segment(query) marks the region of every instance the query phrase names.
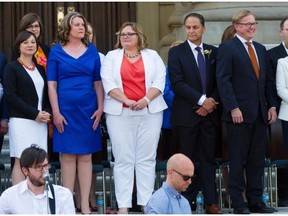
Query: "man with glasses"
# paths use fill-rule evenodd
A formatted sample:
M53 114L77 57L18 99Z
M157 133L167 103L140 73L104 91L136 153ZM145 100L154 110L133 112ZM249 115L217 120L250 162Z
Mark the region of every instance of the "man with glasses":
M188 201L185 197L181 195L181 192L185 191L192 182L194 173L194 166L192 162L188 157L181 153L177 153L170 157L167 163L167 175L166 182L163 182L162 187L155 192L150 199L144 210L145 214L190 214L192 213L190 205Z
M236 31L235 37L221 44L218 49L217 58L216 75L219 93L223 104L223 120L226 125L229 151L230 167L228 188L235 214L264 213L273 213L274 209L268 206L262 201L261 196L263 192L263 178L267 139L267 125L275 122L277 118L276 107L276 100L272 88L272 81L269 76L269 67L267 59L267 53L265 47L253 40L256 30L256 25L255 16L250 10L244 10L236 12L232 19L232 23ZM248 203L247 204L242 195L245 190ZM244 181L243 174L245 168L247 182Z
M21 154L20 161L21 170L27 179L9 188L3 192L0 198L0 214L49 214L54 212L54 214L75 214L74 202L73 201L73 196L69 189L56 185L49 186L45 191L45 181L43 177L44 174L49 172L50 165L48 162L48 155L44 149L38 147L38 146L34 144L30 147L25 149ZM54 206L53 210L50 202L54 202ZM48 198L47 195L47 190L48 188Z

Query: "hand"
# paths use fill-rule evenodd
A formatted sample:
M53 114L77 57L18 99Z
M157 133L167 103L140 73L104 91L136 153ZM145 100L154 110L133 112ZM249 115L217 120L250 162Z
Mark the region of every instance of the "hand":
M241 110L238 108L231 110L231 116L234 124L238 124L237 123L239 124L243 122L244 121Z
M201 107L195 112L200 116L204 116L203 117L209 114L208 113L208 112L205 108Z
M137 110L135 111L141 110L148 106L148 102L143 98L142 98L135 103L134 104L132 108L130 109L135 110Z
M2 119L0 123L0 136L4 136L8 131L8 121L4 119Z
M268 111L268 120L269 122L267 123L271 124L275 122L276 122L277 118L277 114L276 109L275 107L271 107Z
M100 122L103 112L103 111L98 109L98 110L95 111L91 117L91 119L92 119L96 118L95 119L93 123L92 127L94 131L96 130Z
M59 133L63 133L64 131L64 124L67 125L68 125L67 121L66 120L62 115L61 113L56 113L58 114L53 114L53 122L57 129Z
M124 102L124 104L130 108L131 109L133 109L134 105L135 107L136 101L128 99L127 98Z
M50 120L50 115L51 117L50 113L49 113L45 111L40 111L37 116L36 119L36 121L44 123L48 123Z
M206 109L208 113L212 113L219 103L217 102L212 98L206 98L203 103L202 106L205 110Z

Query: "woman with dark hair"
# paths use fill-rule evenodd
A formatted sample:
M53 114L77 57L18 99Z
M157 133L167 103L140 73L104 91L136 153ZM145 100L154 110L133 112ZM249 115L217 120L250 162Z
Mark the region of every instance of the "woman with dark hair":
M73 192L74 188L75 178L77 169L81 198L81 209L82 213L91 213L89 206L89 193L91 185L92 171L92 165L91 154L95 152L101 151L101 137L99 124L103 111L103 89L100 74L100 58L97 49L88 39L87 22L84 16L77 12L72 12L67 14L58 28L58 42L51 50L48 61L47 68L48 85L50 102L52 107L54 127L53 134L53 151L61 153L61 170L63 185L68 188Z
M15 157L15 161L12 172L12 184L14 185L25 179L24 176L20 168L19 159L23 150L31 145L31 143L38 143L41 148L47 150L47 141L46 137L48 132L47 128L47 124L50 120L50 106L48 98L46 77L44 67L34 63L32 59L37 49L38 45L36 36L32 33L28 31L22 31L17 36L15 42L15 49L19 52L20 56L17 60L11 62L5 67L3 85L4 83L4 89L9 105L9 112L10 116L9 125L9 136L10 156Z
M35 13L29 13L25 15L24 15L21 20L19 24L19 32L23 31L25 30L33 33L36 37L38 43L38 47L33 57L33 61L38 64L42 66L46 69L46 64L50 49L48 46L40 41L42 33L43 33L43 25L41 20L39 16ZM12 60L16 60L19 56L19 53L15 49L12 55Z

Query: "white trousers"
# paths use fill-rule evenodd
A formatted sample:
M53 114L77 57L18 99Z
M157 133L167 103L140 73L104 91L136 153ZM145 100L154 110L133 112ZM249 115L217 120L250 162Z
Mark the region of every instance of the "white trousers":
M122 115L118 116L106 114L106 120L108 131L112 145L112 151L115 159L114 170L115 192L118 205L119 208L132 208L132 196L134 181L134 171L136 176L137 198L137 205L145 206L150 198L154 189L155 176L156 153L162 124L163 112L152 114L148 113L148 111L139 113L142 115L134 115L128 108L123 108Z

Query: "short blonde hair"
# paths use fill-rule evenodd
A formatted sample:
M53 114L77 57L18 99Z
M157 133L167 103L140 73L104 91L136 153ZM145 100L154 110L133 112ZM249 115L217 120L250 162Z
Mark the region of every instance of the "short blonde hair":
M147 38L145 34L144 33L143 29L140 24L139 24L135 22L125 22L125 24L124 22L117 33L116 32L117 38L117 42L115 46L115 48L122 48L121 42L120 39L120 35L124 28L128 26L132 26L131 27L136 34L137 32L138 38L138 49L139 51L144 49L148 46L147 42Z
M170 48L177 46L180 44L181 44L185 41L179 40L174 41L171 45Z
M252 11L248 10L242 10L237 12L233 15L232 19L232 23L235 24L239 23L241 20L242 19L247 16L251 15L254 16L255 19L255 15Z

